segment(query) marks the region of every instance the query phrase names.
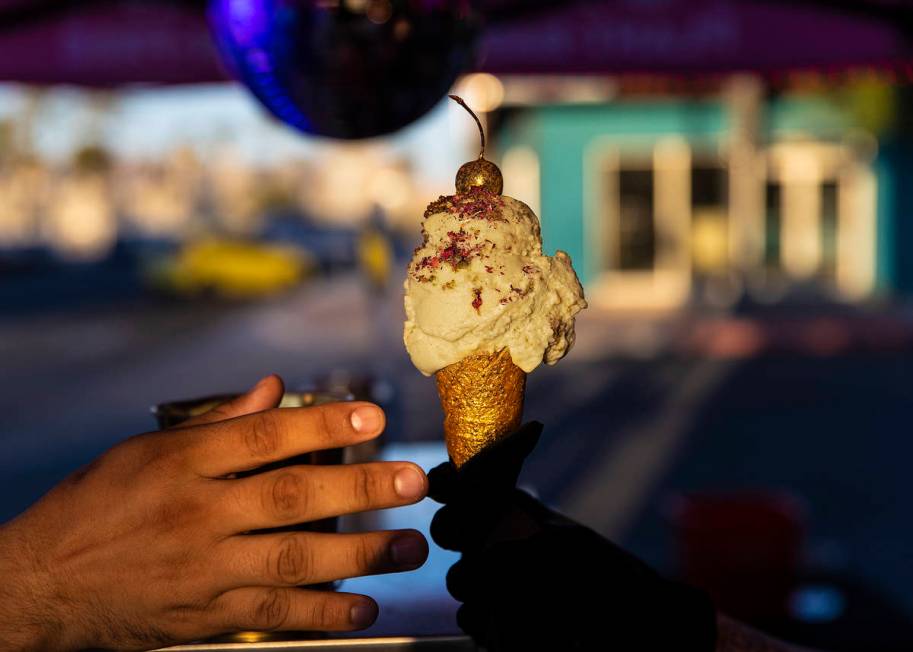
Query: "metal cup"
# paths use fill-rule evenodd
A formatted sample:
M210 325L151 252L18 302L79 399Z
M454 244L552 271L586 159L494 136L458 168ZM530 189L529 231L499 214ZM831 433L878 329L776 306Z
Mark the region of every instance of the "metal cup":
M203 414L224 403L237 398L241 394L223 394L200 398L169 402L157 405L150 409L160 429L169 428L179 424L188 419ZM286 391L280 403L279 408L296 407L311 407L336 402L350 401L354 399L352 393L345 391L316 391Z
M203 414L226 402L236 398L238 394L225 394L194 399L169 402L154 406L151 411L161 429L174 427L193 417ZM284 466L305 464L328 465L345 463L346 449L337 448L328 450L315 451L263 466L251 471L237 472L238 477L248 476ZM280 403L279 408L311 407L335 402L350 401L354 398L352 394L344 391L299 391L285 393ZM213 640L220 642L249 643L289 639L322 638L322 634L308 633L236 632ZM281 528L288 531L331 532L338 532L338 519L334 517ZM334 589L334 583L308 587L329 590Z

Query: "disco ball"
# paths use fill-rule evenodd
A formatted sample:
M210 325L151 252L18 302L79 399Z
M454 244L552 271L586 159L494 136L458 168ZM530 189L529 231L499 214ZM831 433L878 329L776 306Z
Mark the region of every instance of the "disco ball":
M472 65L478 22L468 0L210 0L208 11L209 21L223 59L230 70L278 119L308 134L347 139L369 138L396 131L427 113L446 93L458 76Z

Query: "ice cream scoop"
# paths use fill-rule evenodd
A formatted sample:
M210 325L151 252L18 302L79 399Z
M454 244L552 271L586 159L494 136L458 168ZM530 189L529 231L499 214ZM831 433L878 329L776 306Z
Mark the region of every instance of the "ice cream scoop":
M558 251L554 257L543 254L538 219L524 202L474 187L468 192L438 199L427 208L423 225L423 244L415 250L405 283L405 344L415 366L427 376L470 355L495 353L507 348L513 363L528 374L542 362L553 364L565 355L574 342L574 317L586 304L580 284L566 253Z

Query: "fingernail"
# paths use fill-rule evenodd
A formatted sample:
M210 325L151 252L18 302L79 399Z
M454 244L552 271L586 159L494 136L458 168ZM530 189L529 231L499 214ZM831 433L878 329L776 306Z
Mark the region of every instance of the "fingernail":
M272 379L272 373L258 380L256 384L251 388L251 392L255 391L261 388L268 382L271 377Z
M350 612L350 616L352 624L360 628L367 627L373 623L377 616L377 608L375 604L371 602L362 602L353 606Z
M427 552L427 548L423 539L413 535L408 535L395 539L390 546L390 552L393 563L398 567L405 568L413 568L422 564L426 558Z
M418 470L410 466L399 470L394 477L394 487L397 494L404 499L416 499L422 497L425 492L425 478Z
M381 410L374 406L360 406L353 411L350 416L350 421L352 426L357 432L362 433L375 432L380 428L383 422L383 414Z

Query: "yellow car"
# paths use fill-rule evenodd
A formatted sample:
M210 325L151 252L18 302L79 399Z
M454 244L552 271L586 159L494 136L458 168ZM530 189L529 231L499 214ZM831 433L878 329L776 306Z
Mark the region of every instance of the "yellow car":
M229 298L248 298L276 294L297 285L314 270L315 264L310 255L300 249L286 246L233 240L210 239L184 245L178 253L154 266L150 271L150 280L154 286L187 295L210 292Z

